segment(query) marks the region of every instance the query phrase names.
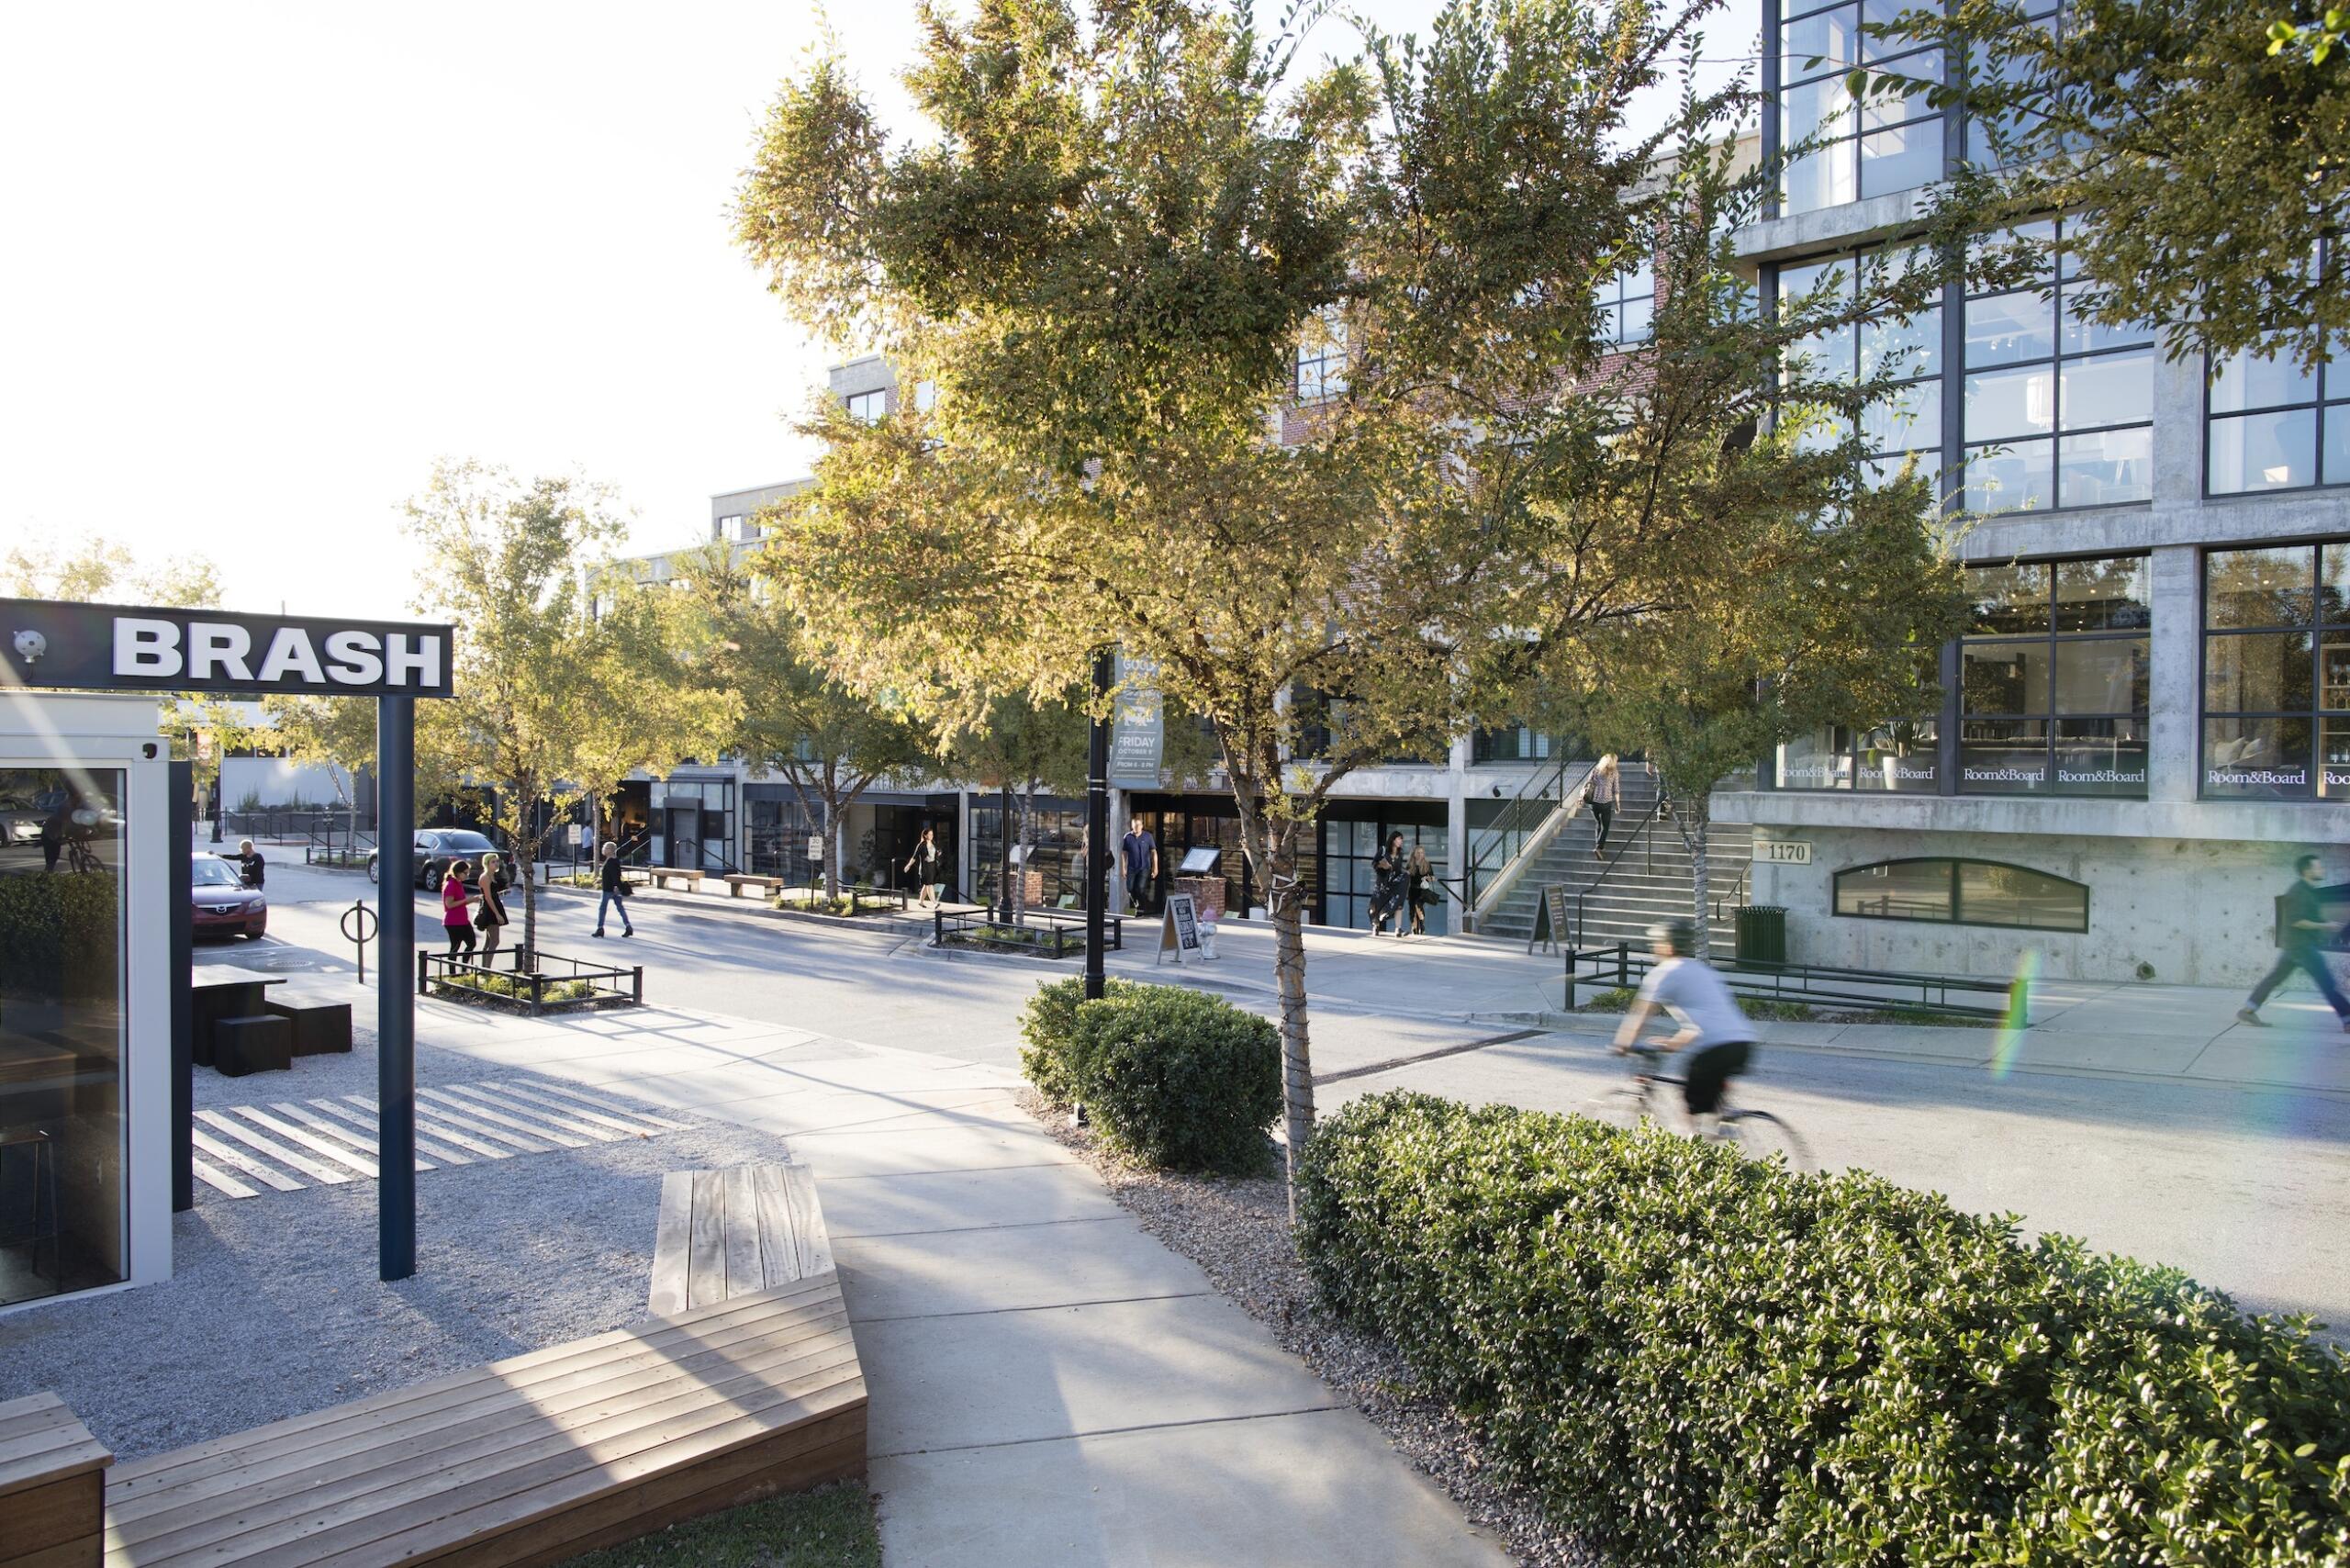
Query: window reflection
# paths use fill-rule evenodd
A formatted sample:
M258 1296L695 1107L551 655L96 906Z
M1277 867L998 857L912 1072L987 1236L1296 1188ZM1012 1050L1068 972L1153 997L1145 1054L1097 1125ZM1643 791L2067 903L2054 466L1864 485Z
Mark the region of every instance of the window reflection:
M126 1274L122 1070L127 1032L121 983L124 775L118 770L0 769L0 1305L119 1282Z
M2265 799L2350 799L2350 541L2320 544L2210 551L2204 558L2202 792L2210 797Z

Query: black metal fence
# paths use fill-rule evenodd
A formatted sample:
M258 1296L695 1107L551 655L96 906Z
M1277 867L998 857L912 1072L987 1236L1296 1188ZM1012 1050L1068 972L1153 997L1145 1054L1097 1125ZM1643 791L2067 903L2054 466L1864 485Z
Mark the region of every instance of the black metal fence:
M1058 958L1085 952L1086 917L1052 911L1031 911L1023 925L1011 925L983 911L951 913L941 911L934 913L934 946L946 946L951 936L958 944ZM1123 920L1120 916L1104 914L1104 949L1123 950Z
M449 990L468 991L524 1004L533 1015L543 1013L550 1002L585 1002L594 1000L621 1000L641 1004L643 999L643 966L610 966L538 951L533 968L524 970L522 948L504 948L485 963L470 954L452 955L419 950L416 984L419 995L430 995L436 984ZM504 971L494 966L500 956L510 961Z
M1790 1002L1818 1002L1841 1008L1894 1008L1948 1015L1957 1021L2003 1017L2023 1000L2021 980L1793 964L1742 964L1717 968L1723 980L1737 994ZM1567 952L1564 1006L1573 1011L1579 984L1628 989L1639 984L1660 960L1623 941L1611 946ZM1999 996L1998 1004L1952 1000L1953 993Z

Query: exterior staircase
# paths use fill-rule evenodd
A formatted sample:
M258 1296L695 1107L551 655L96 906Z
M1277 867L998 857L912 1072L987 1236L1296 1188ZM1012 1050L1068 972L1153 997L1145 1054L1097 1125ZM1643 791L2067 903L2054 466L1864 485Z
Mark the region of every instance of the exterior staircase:
M1480 928L1489 936L1530 941L1546 889L1563 883L1572 921L1580 892L1584 929L1552 935L1562 942L1571 934L1578 948L1610 946L1620 940L1640 945L1651 924L1672 917L1687 918L1691 910L1692 857L1674 822L1651 816L1658 790L1644 768L1628 763L1621 775L1622 799L1605 853L1595 845L1596 821L1587 810L1580 811L1539 851ZM1745 825L1713 823L1707 835L1710 933L1713 955L1726 958L1735 952L1734 920L1729 912L1740 902L1751 857L1752 830Z

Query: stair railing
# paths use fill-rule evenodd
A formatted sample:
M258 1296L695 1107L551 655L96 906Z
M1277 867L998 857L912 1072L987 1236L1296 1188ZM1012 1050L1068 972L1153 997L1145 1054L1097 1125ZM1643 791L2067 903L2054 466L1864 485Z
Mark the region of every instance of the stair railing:
M1585 927L1585 900L1605 883L1617 866L1633 847L1636 840L1641 843L1648 870L1653 871L1652 848L1649 842L1666 803L1666 798L1661 789L1645 814L1627 835L1617 850L1603 861L1598 874L1576 894L1572 946L1583 946Z
M1472 831L1465 858L1464 886L1470 929L1481 928L1517 879L1583 801L1587 790L1589 763L1563 757L1549 768L1530 778L1489 824ZM1571 787L1566 782L1567 769L1581 765L1586 773Z

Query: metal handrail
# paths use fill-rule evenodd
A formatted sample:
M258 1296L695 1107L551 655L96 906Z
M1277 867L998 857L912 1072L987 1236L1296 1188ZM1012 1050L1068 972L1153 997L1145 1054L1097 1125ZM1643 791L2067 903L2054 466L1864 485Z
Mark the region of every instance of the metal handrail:
M2020 1003L2028 1011L2029 989L2025 980L1892 970L1882 971L1817 965L1732 965L1714 967L1724 983L1737 993L1782 1001L1818 1002L1840 1007L1906 1007L1972 1020L2020 1015ZM1572 1012L1578 984L1610 984L1628 990L1662 961L1621 940L1611 946L1566 952L1564 1005ZM1989 1006L1950 1000L1951 991L2002 996L2002 1002ZM1852 989L1861 986L1917 991L1916 1001ZM1595 973L1582 973L1587 963Z
M1483 879L1494 854L1513 834L1532 832L1565 801L1564 774L1574 759L1561 757L1547 769L1529 778L1492 823L1472 831L1465 861L1464 881L1470 893L1469 903L1473 908L1479 885ZM1497 870L1513 857L1504 855L1491 868ZM1536 812L1530 808L1538 801L1541 809Z
M1622 846L1603 862L1597 875L1576 894L1572 936L1562 940L1572 943L1583 940L1585 925L1585 899L1605 882L1618 862L1632 848L1635 839L1643 840L1649 868L1653 869L1652 845L1645 844L1666 804L1666 797L1661 786L1649 810L1627 834Z

